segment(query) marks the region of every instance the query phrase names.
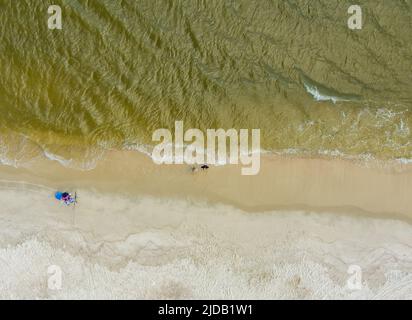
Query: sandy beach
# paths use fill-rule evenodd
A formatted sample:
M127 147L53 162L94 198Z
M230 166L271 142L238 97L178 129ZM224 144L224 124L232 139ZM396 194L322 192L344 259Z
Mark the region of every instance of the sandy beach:
M206 172L192 173L187 165L158 166L146 155L129 151L113 152L107 154L94 170L86 171L65 168L55 161L38 159L21 168L1 166L0 262L2 266L0 285L1 298L177 298L232 298L245 299L302 298L306 299L343 298L412 298L412 229L410 222L412 215L412 166L403 164L358 163L345 160L263 157L260 174L256 176L241 176L239 166L213 167ZM64 188L77 191L80 200L76 208L64 207L53 198L53 192ZM47 268L54 265L62 269L61 289L49 289ZM348 287L350 265L361 269L361 288L355 289Z
M74 190L78 188L91 189L100 192L119 192L130 195L140 194L161 197L191 198L227 204L246 211L255 212L281 209L312 208L318 210L332 212L361 212L368 214L395 217L412 218L412 212L410 194L412 187L412 164L405 164L394 162L365 161L361 162L337 159L328 159L275 156L262 156L260 174L253 176L241 176L241 167L236 165L216 166L206 172L201 171L193 174L189 165L156 165L148 155L132 151L109 151L94 169L85 171L64 167L56 161L47 161L41 158L33 160L16 169L10 166L1 166L0 170L3 180L19 180L36 184L46 185L56 189L67 188Z

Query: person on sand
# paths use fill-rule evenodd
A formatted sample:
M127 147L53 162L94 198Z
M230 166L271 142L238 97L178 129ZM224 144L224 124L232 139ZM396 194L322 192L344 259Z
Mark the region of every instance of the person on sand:
M204 164L200 166L200 169L203 171L209 169L209 166L206 164ZM191 169L192 173L194 173L198 171L199 169L199 167L197 166L192 166Z
M65 203L66 205L70 205L72 203L76 201L76 199L72 197L72 195L70 193L66 192L59 192L59 191L55 193L55 197L56 199L61 201Z
M71 198L69 193L67 192L63 192L62 195L62 201L66 202L66 203L71 200L69 199Z

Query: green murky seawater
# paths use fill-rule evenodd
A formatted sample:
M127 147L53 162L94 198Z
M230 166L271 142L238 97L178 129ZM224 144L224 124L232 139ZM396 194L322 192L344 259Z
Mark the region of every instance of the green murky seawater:
M347 27L348 8L354 1L338 0L178 1L154 0L0 0L0 158L3 163L21 164L41 154L80 167L89 167L109 148L140 148L150 144L153 130L164 127L173 128L175 120L183 120L186 128L261 128L262 149L275 152L317 155L322 154L356 157L370 156L381 159L412 159L412 0L375 0L357 1L363 10L363 29L351 30ZM56 3L62 7L63 30L49 30L47 26L47 7Z

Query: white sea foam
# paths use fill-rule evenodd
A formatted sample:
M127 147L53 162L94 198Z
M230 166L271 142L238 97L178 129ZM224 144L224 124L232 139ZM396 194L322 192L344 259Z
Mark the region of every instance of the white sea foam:
M152 154L153 146L148 145L144 144L133 143L129 143L124 145L123 149L128 150L132 150L140 152L150 157L154 161L156 160ZM240 149L239 153L240 157L245 155L250 156L257 153L262 154L266 154L270 152L263 149L257 150L252 150L248 152L242 152ZM207 164L217 166L221 166L230 164L229 159L229 152L225 159L221 159L217 158L214 164ZM200 154L204 157L205 161L204 163L207 163L207 158L211 155L206 147ZM173 163L176 160L173 154L171 157L167 157L163 158L163 162L169 162ZM185 143L183 146L184 150L191 147L191 144ZM172 142L169 144L165 144L165 146L170 146L173 151L175 146Z
M58 162L65 167L70 167L71 164L73 160L71 159L66 159L62 157L47 151L48 150L44 150L44 153L45 157L52 161L56 161Z
M0 136L0 164L16 167L24 167L40 157L44 157L49 160L58 162L65 167L81 170L93 170L104 157L108 150L102 147L96 147L77 154L77 158L68 158L51 151L46 147L41 147L30 142L30 140L23 136L18 141L19 150L10 150L10 142ZM370 153L366 153L355 155L347 154L337 149L331 150L324 149L318 150L309 150L301 148L288 148L279 150L268 150L262 149L254 151L249 151L248 156L250 156L254 153L258 152L262 155L267 155L274 154L279 155L314 156L318 155L322 156L352 160L369 161L380 161ZM153 159L152 154L153 146L146 144L129 142L123 145L123 150L129 150L139 152ZM396 128L399 134L406 135L410 134L409 127L401 120ZM389 117L399 116L399 113L391 112L385 109L380 109L379 114L382 119L386 119ZM407 164L412 163L412 154L410 158L396 158L392 160L402 164ZM219 166L228 165L228 161L217 161L214 165ZM207 148L204 153L207 160ZM184 147L187 147L191 144L185 144ZM12 146L16 146L15 142Z
M96 150L92 154L88 153L84 155L82 159L76 160L72 158L67 159L64 157L51 152L46 150L43 151L43 155L48 159L52 161L56 161L66 168L78 169L79 170L87 171L95 169L98 164L103 158L105 154L105 150L101 149L93 149Z
M402 164L408 164L412 163L412 159L401 158L397 158L396 161Z
M308 93L309 93L318 101L329 101L329 100L335 103L339 101L349 101L351 100L347 99L341 97L329 95L320 92L320 90L315 86L304 83L304 85Z
M275 154L280 156L284 155L299 156L324 156L328 158L336 158L340 159L347 160L359 161L359 163L367 164L368 162L379 163L383 165L389 165L389 167L392 163L407 164L412 163L412 154L410 158L397 158L390 160L382 160L377 158L373 155L369 153L364 153L355 155L347 154L337 149L332 150L324 149L319 150L315 152L300 148L290 148L274 151L267 151L268 154Z

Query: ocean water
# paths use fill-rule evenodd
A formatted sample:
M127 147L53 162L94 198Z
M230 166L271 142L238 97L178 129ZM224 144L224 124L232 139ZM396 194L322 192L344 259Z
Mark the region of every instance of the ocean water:
M412 160L412 0L367 0L359 2L363 11L363 26L361 30L350 30L347 25L349 1L343 0L200 1L132 0L113 1L109 0L0 0L0 162L17 166L39 156L46 156L63 164L84 168L92 167L107 149L140 149L151 145L152 132L159 128L173 128L175 120L183 120L186 128L212 129L223 128L261 128L261 148L270 152L348 157ZM52 3L62 7L62 30L49 30L47 9Z

